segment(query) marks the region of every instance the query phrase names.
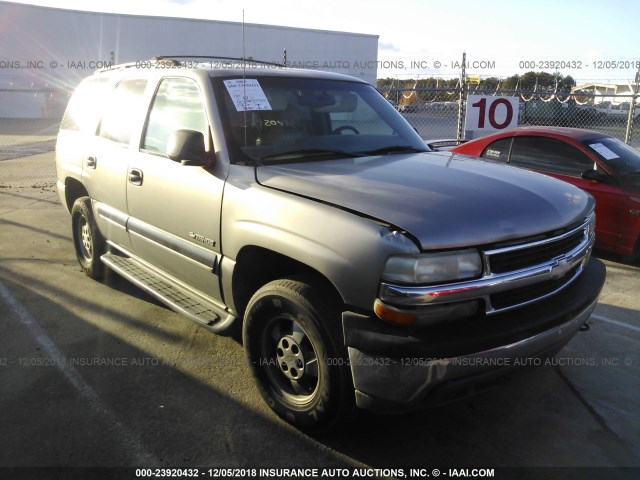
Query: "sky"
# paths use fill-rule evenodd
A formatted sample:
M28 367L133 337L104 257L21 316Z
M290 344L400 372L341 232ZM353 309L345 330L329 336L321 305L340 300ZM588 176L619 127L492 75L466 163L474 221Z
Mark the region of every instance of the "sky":
M100 12L208 19L240 22L255 23L379 35L378 77L423 78L430 76L454 77L459 75L463 52L467 60L467 75L486 77L505 77L530 71L558 71L563 75L570 75L580 83L595 81L617 83L633 81L640 65L640 5L632 0L455 0L321 0L22 0L13 2Z

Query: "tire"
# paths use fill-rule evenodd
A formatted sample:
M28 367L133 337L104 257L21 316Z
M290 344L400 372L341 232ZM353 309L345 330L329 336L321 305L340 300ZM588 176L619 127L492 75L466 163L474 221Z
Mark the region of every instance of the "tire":
M275 280L260 288L252 297L246 309L243 325L243 342L248 362L262 397L277 415L302 430L312 433L319 433L333 429L345 420L353 410L354 393L346 351L342 339L339 308L326 308L328 295L319 296L319 291L303 280Z
M100 257L105 251L105 243L103 238L97 227L91 205L91 200L87 197L81 197L75 201L71 210L73 239L75 251L82 270L88 276L94 279L98 279L102 277L104 270Z

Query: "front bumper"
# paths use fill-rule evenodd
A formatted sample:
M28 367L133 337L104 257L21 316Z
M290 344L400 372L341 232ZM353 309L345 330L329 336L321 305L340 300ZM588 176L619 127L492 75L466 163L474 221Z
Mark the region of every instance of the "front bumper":
M563 290L545 299L518 309L485 317L472 318L454 322L450 325L427 328L396 327L366 316L348 312L343 313L343 327L356 394L357 406L368 410L391 413L445 403L464 395L475 386L518 366L535 364L532 358L553 356L568 342L588 319L595 307L606 276L605 264L596 259L591 259L580 276Z

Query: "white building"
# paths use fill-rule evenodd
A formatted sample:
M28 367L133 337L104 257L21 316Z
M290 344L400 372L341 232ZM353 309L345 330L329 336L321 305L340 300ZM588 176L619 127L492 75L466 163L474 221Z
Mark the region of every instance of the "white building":
M571 89L571 92L579 94L582 93L593 96L593 104L599 104L605 102L611 103L615 105L622 103L629 103L634 93L633 87L630 83L624 84L590 83L577 85Z
M285 49L288 64L299 67L329 70L353 75L375 85L377 70L378 35L373 35L251 24L242 23L165 17L97 13L36 6L0 1L0 118L56 118L61 116L67 102L69 93L81 79L91 74L94 70L114 64L150 59L158 55L216 55L226 57L242 57L244 40L244 54L249 58L281 63Z

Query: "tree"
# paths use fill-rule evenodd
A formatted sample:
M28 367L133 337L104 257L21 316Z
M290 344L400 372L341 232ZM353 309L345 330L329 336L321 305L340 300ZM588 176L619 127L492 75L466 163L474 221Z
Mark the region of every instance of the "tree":
M427 78L411 79L383 78L377 80L377 87L382 90L393 88L405 90L404 92L397 92L386 96L402 105L410 105L417 102L449 101L453 99L451 94L459 85L459 78L444 79L437 77L425 77ZM569 94L577 82L569 75L564 76L558 71L553 73L529 71L521 75L515 75L502 79L495 77L489 77L481 80L477 90L494 90L498 87L502 90L516 90L526 94L535 91L542 94L546 93ZM414 94L405 91L416 89L430 89L421 91Z

